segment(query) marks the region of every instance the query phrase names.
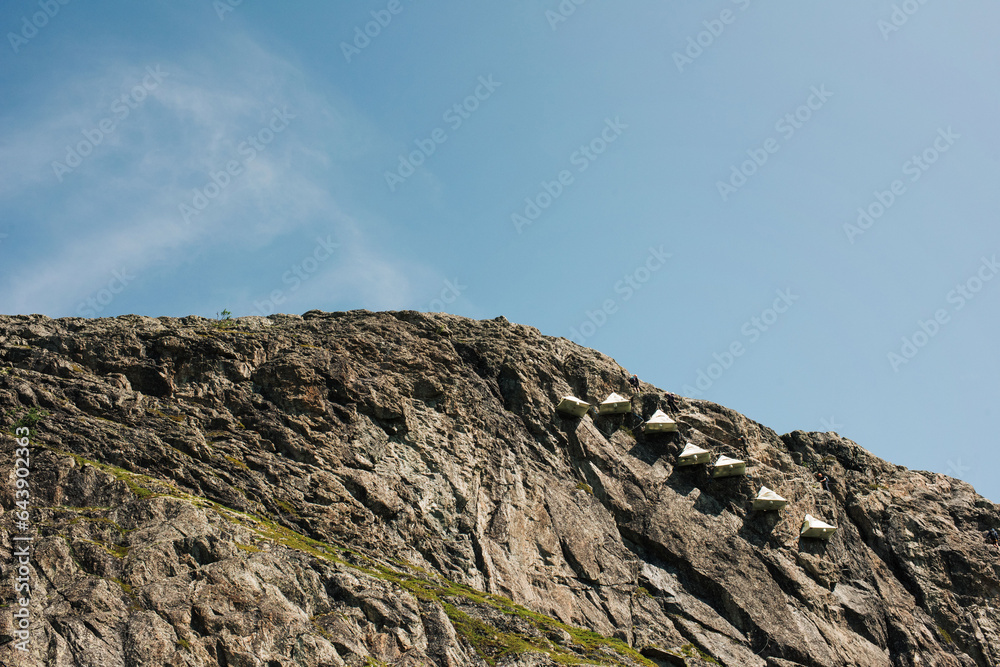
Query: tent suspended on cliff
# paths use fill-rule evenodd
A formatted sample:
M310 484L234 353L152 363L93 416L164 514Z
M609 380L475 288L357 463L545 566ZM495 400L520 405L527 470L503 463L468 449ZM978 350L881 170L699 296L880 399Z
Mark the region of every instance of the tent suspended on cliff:
M585 415L591 406L590 404L571 395L567 395L562 398L555 410L576 417L581 417Z
M732 458L725 455L721 455L714 465L712 473L712 477L720 477L739 476L745 474L746 465L744 461Z
M777 493L763 485L753 502L753 510L779 510L783 508L787 505L788 501Z
M829 539L836 530L836 527L819 520L806 513L800 536L801 537L807 537L823 539Z
M649 433L664 432L673 432L678 430L677 423L673 420L661 410L656 410L652 416L645 424L645 432Z
M677 466L684 466L708 463L711 457L711 452L691 443L687 443L685 447L682 451L677 460Z
M624 398L613 392L599 405L599 413L603 415L612 414L623 414L631 411L631 404L630 400Z

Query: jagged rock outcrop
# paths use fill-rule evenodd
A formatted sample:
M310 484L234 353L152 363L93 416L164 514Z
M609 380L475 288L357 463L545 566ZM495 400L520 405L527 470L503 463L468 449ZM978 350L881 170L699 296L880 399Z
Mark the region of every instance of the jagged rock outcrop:
M730 409L645 386L634 396L615 360L526 326L427 313L311 313L222 321L129 316L98 320L0 317L0 408L4 414L1 577L7 610L0 617L0 663L14 665L186 666L619 664L777 666L1000 666L1000 552L984 545L981 531L1000 522L999 508L956 479L888 464L836 434L795 432L782 436ZM26 653L18 650L16 507L16 428L30 429L31 634ZM713 479L704 466L674 467L674 459L686 441L747 461L747 476ZM633 414L574 418L555 413L555 404L568 393L597 404L613 390L632 397ZM680 434L644 434L637 422L661 408L678 422ZM780 514L749 509L762 483L790 500ZM798 537L805 513L839 527L828 542ZM833 477L830 493L813 481L817 468Z

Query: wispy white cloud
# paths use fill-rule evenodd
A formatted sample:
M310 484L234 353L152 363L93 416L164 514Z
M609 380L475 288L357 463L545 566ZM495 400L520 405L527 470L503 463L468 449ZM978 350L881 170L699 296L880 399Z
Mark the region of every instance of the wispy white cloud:
M404 262L384 257L370 247L357 245L348 248L340 260L328 271L319 276L316 281L300 290L301 294L294 305L313 307L317 304L356 303L365 308L373 310L389 310L407 307L414 297L414 284L426 282L426 271L409 261Z
M0 296L0 310L11 312L77 313L80 300L103 288L111 272L125 266L135 275L152 268L181 268L195 256L220 248L250 253L315 227L332 230L336 237L350 240L340 260L323 274L325 289L305 285L296 299L328 299L331 294L356 295L368 308L406 303L411 273L422 274L421 267L387 258L344 211L336 195L344 161L384 141L379 130L328 87L309 80L300 69L238 33L214 43L212 51L192 54L142 67L126 61L108 62L103 71L50 87L44 113L28 118L10 119L16 127L0 145L0 204L29 218L42 216L47 239L26 228L16 235L32 268L29 273L6 261L4 271L12 288ZM162 72L161 80L115 126L77 167L57 178L51 162L65 160L66 150L114 114L115 104L152 72ZM46 200L44 211L32 210L31 201Z

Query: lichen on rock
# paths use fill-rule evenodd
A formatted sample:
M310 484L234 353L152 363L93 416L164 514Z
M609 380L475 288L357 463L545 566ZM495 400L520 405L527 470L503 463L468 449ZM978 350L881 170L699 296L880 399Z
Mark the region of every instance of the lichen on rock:
M94 320L0 316L0 396L6 488L13 489L14 427L31 420L32 634L28 653L15 650L12 613L0 614L0 663L24 665L262 665L435 665L450 666L574 664L775 666L1000 665L1000 554L984 545L981 531L999 522L998 508L959 480L891 465L836 434L775 432L725 407L644 386L629 414L568 417L554 407L567 394L597 405L614 391L629 397L628 375L612 358L501 318L481 322L440 314L311 311L302 316L235 318L222 328L203 318L125 317ZM704 466L674 465L686 441L746 462L746 475L713 479ZM0 575L9 605L16 576L12 541L0 543ZM753 511L750 504L762 484L790 501L780 512ZM806 513L838 527L828 541L799 537ZM678 433L645 433L639 425L659 408L678 423ZM13 493L0 494L5 534L13 534ZM827 493L812 478L818 468L836 480Z

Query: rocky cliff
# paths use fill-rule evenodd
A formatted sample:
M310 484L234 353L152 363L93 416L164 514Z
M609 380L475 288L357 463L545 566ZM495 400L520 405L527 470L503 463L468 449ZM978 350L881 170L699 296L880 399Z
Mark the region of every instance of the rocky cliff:
M1000 552L984 545L983 530L1000 522L999 508L956 479L888 464L835 433L776 432L714 403L673 396L648 384L629 391L626 371L603 354L504 320L474 321L443 314L312 311L303 315L221 321L130 316L97 320L0 317L0 408L3 412L2 506L0 660L5 665L87 666L496 665L591 664L752 666L1000 666ZM713 479L704 466L675 467L676 456L686 441L747 461L747 476ZM598 403L612 390L631 397L633 414L571 418L553 410L565 393ZM679 422L680 434L645 434L638 424L660 408ZM749 503L763 484L791 501L781 512L753 511ZM839 527L829 541L798 537L805 513ZM813 480L820 468L834 480L828 493Z

